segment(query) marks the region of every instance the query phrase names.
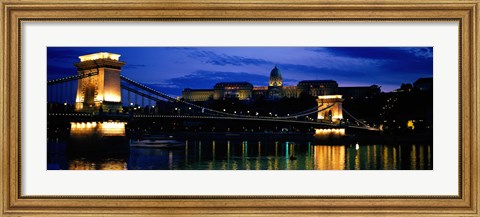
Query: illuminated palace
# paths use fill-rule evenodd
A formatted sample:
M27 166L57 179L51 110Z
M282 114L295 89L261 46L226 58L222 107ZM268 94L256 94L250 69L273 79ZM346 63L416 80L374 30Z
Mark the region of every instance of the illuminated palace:
M302 93L317 97L317 96L332 95L336 94L343 95L344 98L353 98L368 97L380 92L380 87L376 85L368 86L346 87L339 87L337 82L333 80L307 80L301 81L295 86L284 86L281 71L276 65L271 71L268 86L254 86L248 82L223 82L215 84L213 89L194 89L186 88L182 93L183 99L189 101L206 101L211 99L216 100L232 99L245 100L255 99L261 97L273 100L285 97L290 98L298 98Z

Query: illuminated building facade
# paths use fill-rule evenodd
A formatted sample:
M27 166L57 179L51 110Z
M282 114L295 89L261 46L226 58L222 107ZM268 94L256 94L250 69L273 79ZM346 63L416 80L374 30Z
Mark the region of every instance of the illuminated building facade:
M75 106L75 111L80 112L94 112L105 111L118 112L122 111L120 77L121 67L127 63L119 61L120 55L111 53L102 52L81 56L79 57L80 62L74 64L77 68L78 74L86 77L78 80L78 85Z
M268 98L273 99L279 99L284 97L283 88L283 81L281 73L279 69L278 69L276 65L271 71L270 76L268 90L268 95L267 93Z
M252 98L252 94L253 86L251 83L245 82L220 82L222 83L217 83L214 87L213 94L213 98L214 100L231 99L248 100Z
M210 99L213 99L213 92L215 92L211 89L193 89L187 88L182 92L183 98L184 100L189 101L206 101Z
M303 80L305 81L300 81L297 86L297 87L300 91L301 92L306 93L312 96L317 96L328 95L337 94L338 92L338 84L336 81L332 80Z
M284 86L283 81L282 74L279 68L276 66L271 70L270 74L268 86L254 86L250 83L246 82L223 82L215 84L214 89L195 89L187 88L183 90L182 95L183 99L189 101L206 101L210 99L218 100L229 99L249 100L262 97L266 99L275 100L285 97L290 98L298 98L302 93L317 97L317 96L332 95L338 94L343 91L346 96L369 96L380 92L380 87L373 85L369 87L339 87L337 82L333 80L307 80L301 81L295 86Z

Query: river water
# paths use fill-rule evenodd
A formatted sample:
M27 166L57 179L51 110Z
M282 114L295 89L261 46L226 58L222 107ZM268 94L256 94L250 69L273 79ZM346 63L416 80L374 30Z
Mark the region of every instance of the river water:
M92 140L73 143L69 139L49 138L47 145L48 149L47 166L48 170L433 170L433 153L432 144L355 144L333 145L318 143L311 141L299 141L247 140L222 140L203 139L190 140L186 139L178 141L183 145L174 148L130 147L129 144L135 141L126 139L121 152L115 149L118 141L110 142L102 141L102 145L108 144L107 148L91 151L95 144L82 145Z

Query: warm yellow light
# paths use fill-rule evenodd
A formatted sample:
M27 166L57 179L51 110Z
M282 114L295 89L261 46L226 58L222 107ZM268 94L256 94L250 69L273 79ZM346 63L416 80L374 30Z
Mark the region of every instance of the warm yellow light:
M336 120L343 119L343 116L339 115L334 115L333 117L332 115L332 120Z
M87 161L83 159L75 159L75 160L69 162L69 170L125 170L129 167L127 167L127 163L119 159L118 160L116 159L108 160L105 162L101 162L103 163L96 164L93 162Z
M109 59L119 61L119 57L122 55L116 54L105 52L98 52L100 53L96 53L87 55L79 56L79 58L81 62L94 60L101 59Z
M86 135L91 134L95 131L95 127L96 123L94 122L71 122L71 127L70 134L73 135Z
M123 122L104 122L99 124L99 129L98 129L103 135L108 136L124 136L125 134L125 123Z
M342 97L342 95L325 95L321 96L318 96L318 99L341 99Z
M317 145L313 147L314 169L319 170L345 170L345 162L346 153L345 146L342 145L336 146Z
M127 168L127 163L122 161L116 160L109 160L111 161L104 162L100 164L98 169L101 170L126 170Z
M107 93L106 93L104 97L104 101L109 102L120 102L121 100L121 96L119 94Z
M415 127L413 121L412 120L408 120L407 123L407 128L413 130L414 130Z
M336 129L315 129L315 135L321 136L324 135L345 135L345 129L343 128L340 128Z
M98 92L97 93L94 99L95 102L99 102L104 101L104 97L102 93Z
M125 122L102 122L98 124L95 122L83 122L81 123L71 122L71 129L70 134L73 135L89 135L94 133L98 133L105 136L125 136Z

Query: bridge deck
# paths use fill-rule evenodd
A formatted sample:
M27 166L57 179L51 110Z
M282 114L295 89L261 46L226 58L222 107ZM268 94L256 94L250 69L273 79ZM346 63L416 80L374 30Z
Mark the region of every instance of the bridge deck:
M309 124L319 126L326 126L336 128L350 128L367 130L374 131L380 131L376 128L369 128L360 126L350 125L336 124L324 122L306 121L284 119L272 117L272 118L245 117L239 117L211 116L182 115L132 115L134 116L120 114L120 115L109 114L97 115L82 113L49 113L48 116L67 117L71 117L72 121L79 120L84 120L86 117L94 121L98 119L106 120L107 119L120 119L124 120L132 118L137 119L146 119L159 118L182 119L199 119L222 120L237 120L258 121L277 122L288 123L305 124Z

